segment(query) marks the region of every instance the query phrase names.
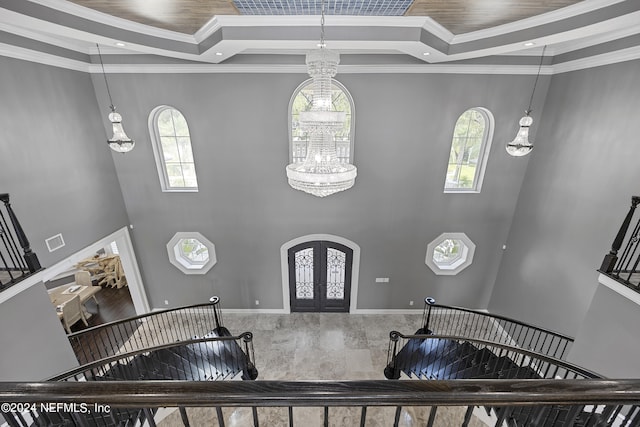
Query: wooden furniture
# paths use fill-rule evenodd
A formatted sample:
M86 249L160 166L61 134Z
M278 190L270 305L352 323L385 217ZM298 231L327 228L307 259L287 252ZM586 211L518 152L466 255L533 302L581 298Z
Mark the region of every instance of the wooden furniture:
M120 258L118 255L107 255L105 256L95 256L81 261L76 264L76 268L89 272L93 281L97 279L98 285L115 287L120 288L127 285L126 278L122 266Z
M48 290L48 293L52 303L56 306L56 311L59 319L63 321L63 307L76 296L78 296L85 319L88 319L91 315L85 308L84 303L91 298L95 299L97 305L97 300L94 296L102 289L98 286L80 286L75 283L71 283Z
M79 295L75 295L68 301L62 305L61 309L62 321L66 330L68 334L71 334L71 326L81 320L82 320L86 327L88 323L84 313L83 306L81 303L80 297Z

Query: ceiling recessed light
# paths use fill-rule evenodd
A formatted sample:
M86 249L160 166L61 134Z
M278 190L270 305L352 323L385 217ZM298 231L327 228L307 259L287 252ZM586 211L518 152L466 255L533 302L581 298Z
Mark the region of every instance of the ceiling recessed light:
M430 52L423 52L423 55L426 56L430 55Z
M216 52L215 55L217 56L221 56L224 54L221 52Z
M123 47L127 45L126 44L122 42L116 42L115 45L119 47Z
M523 45L527 47L533 46L536 44L533 42L527 42L523 44Z

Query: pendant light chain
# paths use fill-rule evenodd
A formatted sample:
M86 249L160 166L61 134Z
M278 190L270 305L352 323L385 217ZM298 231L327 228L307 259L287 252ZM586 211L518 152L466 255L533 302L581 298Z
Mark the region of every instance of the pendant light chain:
M103 75L105 82L105 84L109 98L110 104L110 109L115 112L115 107L113 103L108 83L101 53L98 43L96 45L98 52L102 70Z
M530 114L532 110L531 108L535 91L537 86L538 81L543 63L545 51L546 51L547 45L545 45L542 52L538 70L534 84L528 108L527 107L526 114L528 115Z
M320 48L324 48L325 46L325 32L324 28L325 22L325 2L326 1L322 0L321 5L321 25L320 44Z

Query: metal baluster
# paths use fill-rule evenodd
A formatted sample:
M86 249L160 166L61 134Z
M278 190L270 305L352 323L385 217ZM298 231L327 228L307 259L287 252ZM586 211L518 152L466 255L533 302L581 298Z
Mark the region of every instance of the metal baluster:
M4 203L10 220L16 233L19 243L23 250L23 257L30 272L34 272L41 269L41 266L37 257L30 247L30 243L25 234L11 206L9 199L9 194L0 194L0 200Z
M328 427L329 425L329 411L327 406L325 406L324 409L324 424L323 422L324 427Z
M428 420L427 427L433 427L435 420L438 407L436 406L432 406L430 412L430 414Z
M254 405L252 408L252 412L254 424L254 427L259 427L259 421L257 409Z
M617 260L617 254L621 247L625 236L627 232L636 208L640 202L640 196L632 196L631 206L615 238L610 251L604 258L600 268L600 271L604 273L611 273L613 270Z
M469 405L466 411L463 423L461 426L462 427L468 427L468 425L471 419L473 412L474 407Z
M186 427L190 427L190 425L185 407L181 406L179 406L179 410L183 424Z
M401 413L402 408L401 406L397 406L396 409L395 414L393 427L398 427Z
M225 427L225 424L223 415L221 407L217 406L215 408L217 417L218 419L218 423L219 427Z
M289 427L293 427L294 426L293 419L293 409L290 405L288 408L288 415L289 423Z
M361 409L361 414L360 427L365 427L366 421L367 406L363 406Z

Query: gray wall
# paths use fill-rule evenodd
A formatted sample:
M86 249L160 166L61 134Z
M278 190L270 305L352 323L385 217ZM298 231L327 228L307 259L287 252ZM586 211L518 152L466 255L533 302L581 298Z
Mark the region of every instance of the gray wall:
M604 285L599 285L596 291L591 305L582 323L568 357L569 361L592 370L610 378L640 378L640 368L637 363L640 352L640 343L637 326L640 322L640 311L636 303L626 298Z
M2 342L2 357L0 357L0 381L40 381L56 374L70 369L78 365L74 354L42 282L40 282L15 296L2 304L0 311L0 322L3 326L0 332L0 342Z
M490 311L504 314L573 335L577 334L598 285L596 271L608 250L629 206L631 195L637 195L640 174L636 161L640 154L637 132L637 112L640 108L640 60L557 75L552 78L538 135L521 191L507 246L489 305ZM605 330L617 331L616 321L612 319Z
M106 138L90 77L86 74L8 58L0 56L0 91L2 98L0 105L0 160L0 192L10 192L13 207L42 265L47 267L129 223L110 151L106 145ZM76 360L43 285L38 284L3 303L0 312L2 355L0 359L0 380L39 380L75 366ZM44 239L61 232L67 245L51 254L47 251Z
M212 294L220 294L225 308L255 308L253 300L260 299L260 308L282 308L280 248L283 243L302 235L322 233L344 236L362 247L358 308L409 308L409 299L417 302L413 308L421 308L422 299L429 294L444 303L483 308L487 306L528 159L513 159L505 153L504 144L513 138L533 85L533 76L440 75L338 75L338 79L350 90L356 104L355 159L359 174L353 189L322 199L289 188L284 170L288 162L287 106L294 89L308 77L303 74L174 74L136 75L109 75L112 93L128 135L138 141L135 151L114 159L136 243L136 250L152 307L202 302ZM442 194L454 122L466 108L482 105L494 113L496 122L495 137L481 194ZM182 110L190 126L200 190L196 193L161 193L146 122L151 109L164 103ZM176 231L200 231L216 245L218 264L205 276L186 276L169 264L165 245ZM427 244L442 232L465 232L477 245L475 263L457 276L435 276L424 263ZM108 103L100 75L93 77L104 116ZM375 277L390 277L390 284L375 284ZM544 77L538 94L543 98L546 88Z
M10 192L13 207L42 265L47 267L88 245L128 224L127 217L111 154L106 144L106 136L90 78L87 74L4 57L0 57L0 91L2 98L0 105L0 162L0 192ZM53 253L48 252L44 240L61 232L67 245Z

